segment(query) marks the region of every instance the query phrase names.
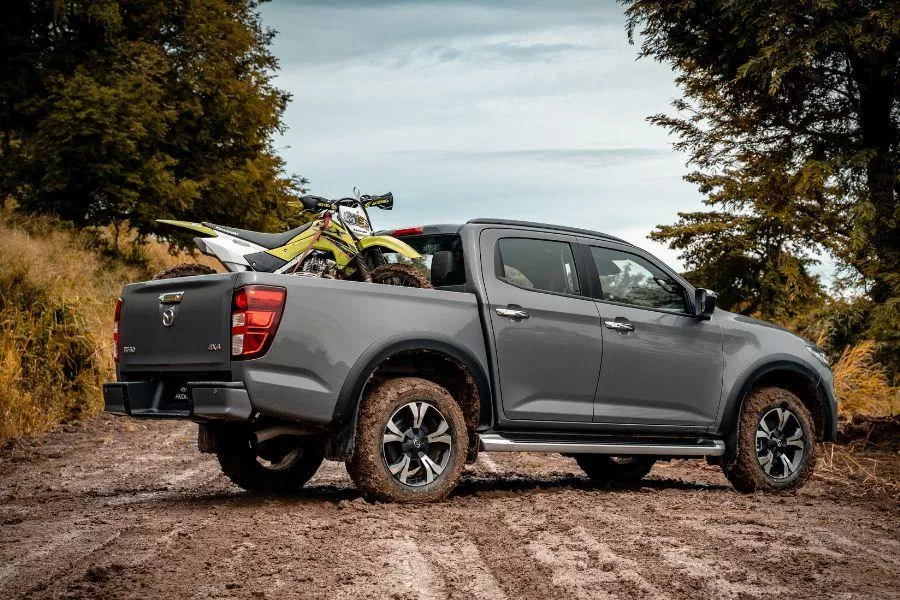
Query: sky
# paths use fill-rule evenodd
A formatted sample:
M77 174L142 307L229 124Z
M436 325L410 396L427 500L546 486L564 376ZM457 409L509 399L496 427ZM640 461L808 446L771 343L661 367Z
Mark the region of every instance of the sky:
M667 132L646 122L647 115L667 111L678 93L670 67L645 59L637 60L638 48L627 41L623 8L612 0L279 0L262 5L263 24L278 31L272 48L281 65L276 84L294 96L285 114L286 133L274 141L290 172L309 178L310 193L328 197L350 196L355 185L368 194L394 193L394 211L372 211L375 229L434 223L460 223L479 217L522 219L593 229L616 235L647 249L680 271L677 252L645 239L655 225L675 222L677 212L702 209L701 196L694 186L684 181L686 155L674 152Z

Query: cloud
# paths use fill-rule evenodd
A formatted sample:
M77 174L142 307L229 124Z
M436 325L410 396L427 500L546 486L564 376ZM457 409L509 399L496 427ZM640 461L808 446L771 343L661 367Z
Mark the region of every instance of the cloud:
M347 9L356 10L362 8L376 8L401 7L415 5L421 6L460 7L479 7L497 9L541 11L549 12L566 11L582 13L587 11L607 8L602 1L592 0L555 0L551 2L544 0L338 0L287 0L281 3L295 7L315 7L335 9ZM614 2L607 3L615 7Z
M265 24L279 30L272 47L282 66L276 83L294 95L285 115L288 131L275 142L291 170L310 178L313 194L345 196L355 184L368 193L395 192L395 211L377 214L377 226L386 228L425 223L462 222L474 217L490 216L570 224L620 235L646 246L645 236L656 224L675 221L677 211L702 208L696 188L682 180L684 157L671 152L667 133L646 123L645 116L667 110L669 100L677 94L669 66L649 61L635 61L637 50L627 42L622 6L611 0L281 0L260 5Z
M457 0L435 2L408 0L352 2L296 1L265 4L262 10L267 22L279 32L275 42L276 52L283 65L301 64L326 66L357 61L373 64L388 61L395 66L403 66L414 61L424 48L441 48L451 57L479 44L497 57L528 54L529 50L542 54L565 49L565 40L559 40L561 47L529 48L528 40L543 31L578 27L615 28L617 38L624 41L624 17L620 7L611 2L593 1L515 2L511 1L483 2ZM506 44L510 38L526 43Z
M423 161L460 162L495 161L510 162L561 163L585 167L596 167L638 162L670 156L670 151L664 148L607 148L601 149L579 148L546 148L487 151L461 151L439 150L409 151L397 151L390 153L409 160Z
M571 43L547 43L524 41L511 41L465 47L461 46L436 46L425 49L421 54L429 58L433 58L434 62L443 62L464 61L477 63L483 65L490 63L510 63L519 62L529 63L559 60L566 55L587 52L593 49L590 45Z

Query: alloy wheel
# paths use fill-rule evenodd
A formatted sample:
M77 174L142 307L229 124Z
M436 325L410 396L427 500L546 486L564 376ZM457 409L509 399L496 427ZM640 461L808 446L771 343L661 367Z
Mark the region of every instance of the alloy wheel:
M758 464L769 477L776 480L783 480L789 478L795 474L801 466L806 448L803 430L800 421L792 411L786 408L781 407L768 410L758 422L756 434L756 448Z
M433 405L424 401L407 403L395 410L388 420L383 432L382 443L382 456L389 471L398 482L405 486L418 487L430 484L442 474L450 461L453 433L448 422L442 413Z

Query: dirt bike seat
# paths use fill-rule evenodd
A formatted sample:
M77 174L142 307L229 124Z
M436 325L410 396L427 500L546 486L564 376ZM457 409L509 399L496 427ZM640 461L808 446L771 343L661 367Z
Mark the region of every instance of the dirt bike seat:
M294 229L281 233L268 233L245 230L205 222L202 224L215 230L258 245L267 249L277 248L285 245L292 239L310 227L313 223L308 223Z

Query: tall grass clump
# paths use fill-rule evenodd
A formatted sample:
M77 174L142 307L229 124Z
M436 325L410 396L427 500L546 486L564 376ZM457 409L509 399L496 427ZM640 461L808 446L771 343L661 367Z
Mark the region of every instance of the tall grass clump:
M98 410L99 387L109 371L107 361L97 352L97 344L79 307L63 296L55 295L33 282L25 269L16 267L0 270L0 326L4 330L0 342L0 361L3 371L0 395L0 439L37 432L65 419L82 417Z
M55 220L44 218L23 218L7 210L0 210L0 322L0 443L11 438L38 433L62 421L88 416L102 411L101 383L113 379L112 326L115 301L125 283L148 279L154 271L189 259L185 256L169 254L167 245L158 242L144 243L129 238L125 251L111 250L104 230L74 230Z
M892 416L900 414L900 388L892 387L885 368L875 360L876 344L873 340L867 340L847 347L833 368L835 393L838 400L839 412L842 416L850 418L863 415L872 416Z

